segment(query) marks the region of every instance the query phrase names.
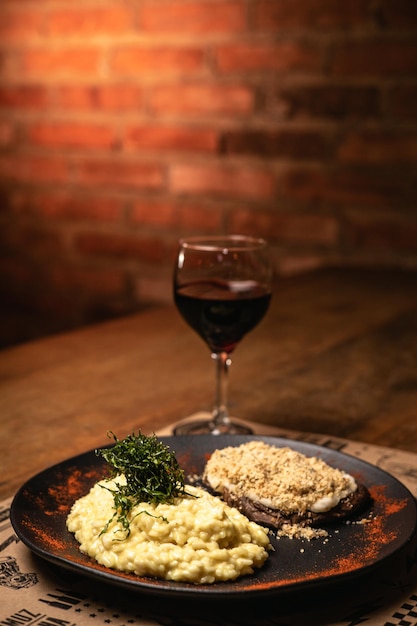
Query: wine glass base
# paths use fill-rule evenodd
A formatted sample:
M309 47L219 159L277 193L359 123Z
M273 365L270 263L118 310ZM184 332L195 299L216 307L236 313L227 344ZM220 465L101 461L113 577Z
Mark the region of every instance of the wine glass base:
M253 434L253 430L249 427L241 423L231 422L220 426L214 425L213 421L208 419L206 420L195 420L178 424L173 430L173 435L187 435L210 434L214 435L231 434Z

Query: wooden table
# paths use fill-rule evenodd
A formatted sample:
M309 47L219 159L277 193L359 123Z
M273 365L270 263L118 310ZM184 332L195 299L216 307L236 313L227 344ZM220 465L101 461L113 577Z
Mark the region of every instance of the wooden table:
M134 431L170 433L175 422L195 412L210 408L214 384L214 367L203 341L185 325L173 306L150 308L127 318L44 339L0 352L1 437L0 442L0 520L0 563L15 563L22 573L38 572L40 584L20 590L1 587L0 620L25 620L30 613L42 614L46 623L52 618L82 626L135 623L139 626L171 625L186 626L316 626L359 623L361 617L372 626L398 622L417 609L417 566L415 537L399 565L372 577L363 584L353 580L319 594L316 587L299 597L273 597L257 602L232 601L214 602L204 598L184 599L165 598L163 602L145 594L126 595L65 573L36 558L19 542L6 522L10 498L24 481L37 472L68 457L108 443L106 433L110 428L121 438ZM230 383L231 411L236 417L257 422L258 433L280 427L297 437L340 449L393 471L416 494L417 486L417 448L417 275L413 273L330 270L277 281L271 307L263 323L242 341L235 354ZM307 434L324 433L325 437Z
M318 432L417 452L417 274L352 270L327 270L277 281L270 310L262 323L244 339L235 352L230 381L231 413L241 418L297 430ZM110 428L121 438L133 431L155 432L188 415L210 407L214 390L214 367L207 349L199 337L186 326L173 306L148 308L133 316L32 342L0 352L0 385L1 427L0 452L0 498L12 495L25 480L38 471L67 457L107 443L107 432Z

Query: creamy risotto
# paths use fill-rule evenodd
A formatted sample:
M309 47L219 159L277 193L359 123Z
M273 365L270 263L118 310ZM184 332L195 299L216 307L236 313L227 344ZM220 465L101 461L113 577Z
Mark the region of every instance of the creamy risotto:
M103 480L96 484L88 494L75 502L67 519L68 530L73 533L80 544L80 549L106 567L134 573L140 576L159 577L167 580L190 582L199 584L233 580L242 575L251 573L266 561L270 547L267 530L248 519L238 511L202 489L186 485L186 495L177 498L173 504L154 504L143 503L133 508L129 515L130 534L114 519L108 524L114 513L114 499L109 489L114 489L123 480L120 476L113 481Z

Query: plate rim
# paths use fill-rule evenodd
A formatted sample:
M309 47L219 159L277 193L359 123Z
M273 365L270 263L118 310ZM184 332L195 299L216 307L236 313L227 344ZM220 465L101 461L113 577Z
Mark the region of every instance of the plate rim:
M255 435L219 435L217 440L233 442L237 445L245 441L260 440L273 445L287 445L296 449L303 448L309 451L315 451L320 455L333 455L347 459L358 466L388 477L390 481L403 491L404 495L414 507L414 523L412 531L394 551L357 569L345 572L340 572L324 578L320 577L299 581L289 582L283 586L255 586L252 590L250 583L244 588L229 589L239 580L202 585L184 582L157 580L147 577L137 577L136 581L133 574L125 574L97 564L91 558L91 564L74 562L69 558L51 553L26 537L19 523L17 512L18 503L30 485L49 473L66 465L73 464L80 459L97 458L96 450L111 447L112 443L88 450L64 459L45 468L36 473L23 483L13 497L10 507L10 519L17 536L34 554L55 565L95 580L120 587L130 591L174 597L213 598L238 598L277 594L283 595L302 589L314 590L324 585L329 586L367 575L398 555L417 535L417 500L408 488L395 476L366 460L358 458L351 454L315 443L278 436L253 434ZM157 438L174 448L171 444L179 440L190 442L195 438L213 441L213 435L162 435ZM76 541L73 535L68 531L69 538ZM252 575L242 577L249 581Z

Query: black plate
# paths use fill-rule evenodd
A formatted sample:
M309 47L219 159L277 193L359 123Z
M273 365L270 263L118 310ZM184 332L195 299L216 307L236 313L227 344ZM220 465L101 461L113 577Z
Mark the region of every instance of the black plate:
M278 447L288 446L308 456L318 456L328 463L353 475L368 487L374 500L368 523L343 523L331 528L329 538L307 541L271 538L274 548L265 565L253 575L243 577L234 582L205 585L171 582L117 572L100 565L79 551L78 544L66 527L66 518L74 501L87 493L91 486L105 475L105 461L91 451L62 462L36 475L24 484L15 496L11 508L11 521L18 536L33 552L55 564L83 575L133 591L193 597L240 597L244 594L277 594L297 590L306 591L318 586L322 589L335 582L341 582L373 572L377 566L389 563L391 558L405 548L415 533L417 514L415 500L409 491L395 478L372 465L342 453L311 444L272 437L223 435L160 437L175 453L186 474L200 474L206 461L215 449L240 444L253 439L261 440Z

